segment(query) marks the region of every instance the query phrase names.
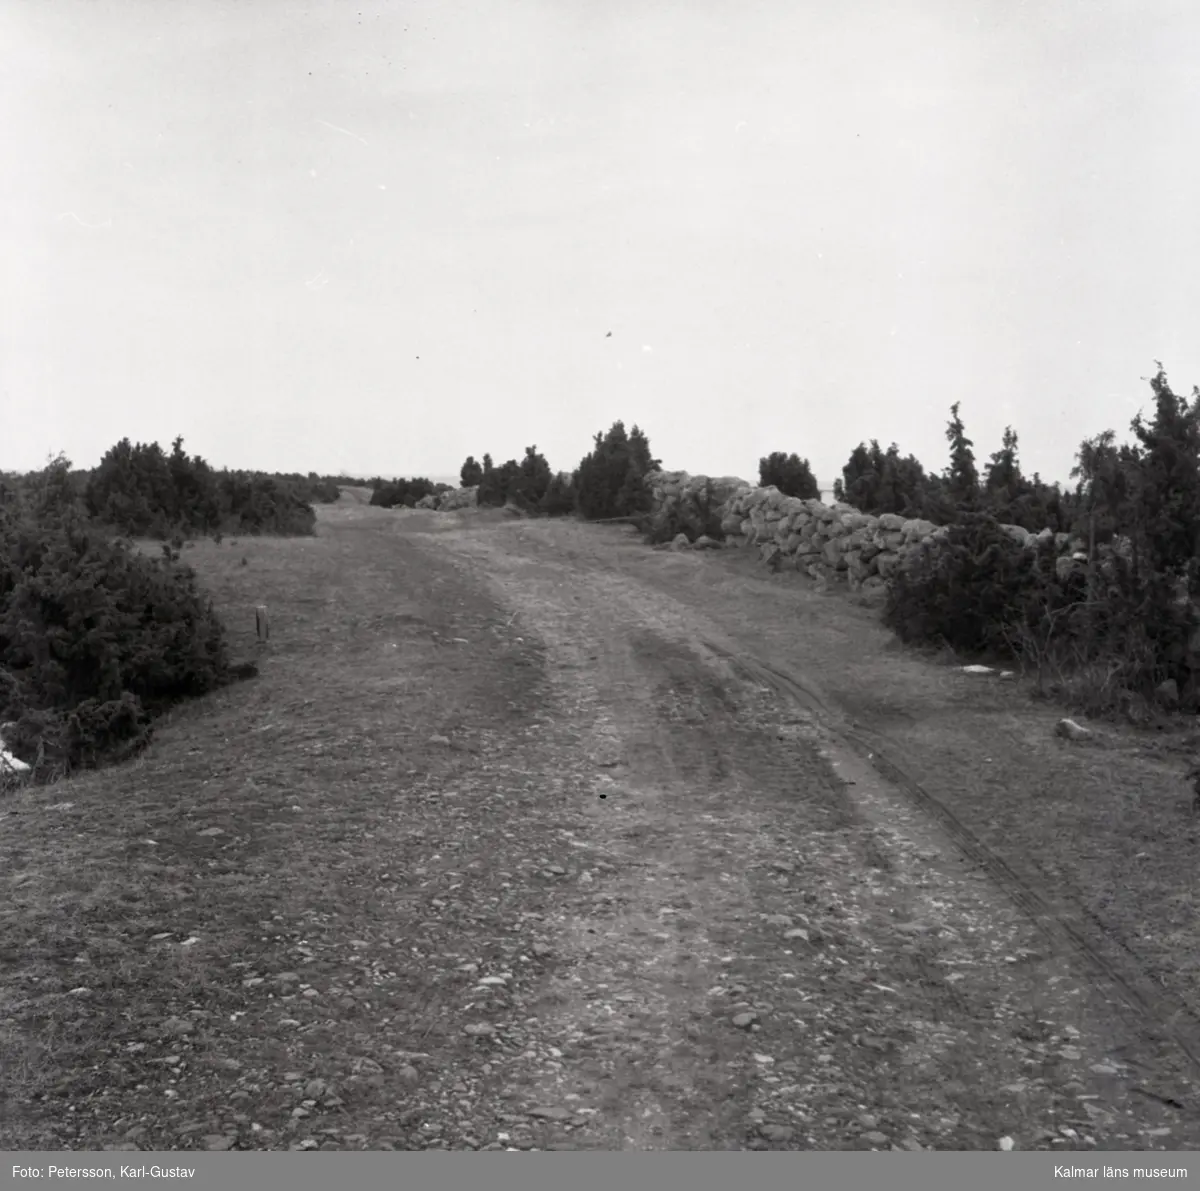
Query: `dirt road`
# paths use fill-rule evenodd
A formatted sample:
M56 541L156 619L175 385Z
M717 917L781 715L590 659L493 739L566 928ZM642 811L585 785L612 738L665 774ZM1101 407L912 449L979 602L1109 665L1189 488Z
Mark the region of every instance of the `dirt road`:
M569 1135L573 1147L702 1148L734 1146L995 1148L1005 1136L1019 1146L1186 1147L1200 1138L1195 1115L1196 1024L1189 1005L1165 988L1150 946L1140 955L1062 880L1041 869L1019 834L1006 838L1004 815L1028 813L1029 787L1068 796L1087 780L1049 731L1054 715L1008 687L980 696L979 680L889 651L874 613L755 571L749 556L650 553L625 531L550 522L452 529L427 521L429 547L454 560L465 580L488 584L519 630L545 649L552 692L541 746L576 778L563 823L574 856L550 920L561 965L537 1020L546 1044L563 1053L534 1079L539 1100L589 1110ZM1172 770L1126 756L1127 778ZM1122 763L1113 754L1101 761L1110 782ZM1058 827L1043 806L1042 828Z
M1082 748L1053 737L1054 708L1034 705L1017 685L971 676L897 650L873 610L757 567L748 552L651 552L624 529L486 515L391 512L347 502L322 512L317 540L200 544L188 555L248 648L255 602L271 605L273 641L260 678L174 714L137 765L14 796L0 815L0 867L10 883L0 909L0 1054L7 1076L0 1108L0 1148L140 1148L997 1149L1188 1149L1197 1147L1194 827L1177 759L1111 733Z

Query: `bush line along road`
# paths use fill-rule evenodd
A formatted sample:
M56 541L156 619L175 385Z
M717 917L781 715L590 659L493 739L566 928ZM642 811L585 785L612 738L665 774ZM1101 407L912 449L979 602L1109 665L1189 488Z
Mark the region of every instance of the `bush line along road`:
M900 650L872 610L793 574L770 575L746 551L652 552L626 526L509 518L497 510L389 511L358 497L319 509L317 537L196 544L188 556L239 648L254 648L254 605L269 606L272 632L257 677L170 712L136 762L13 793L0 804L0 1053L2 1149L371 1148L768 1149L1189 1149L1197 1147L1195 824L1172 746L1113 729L1081 744L1054 737L1055 709L1030 702L1023 689Z

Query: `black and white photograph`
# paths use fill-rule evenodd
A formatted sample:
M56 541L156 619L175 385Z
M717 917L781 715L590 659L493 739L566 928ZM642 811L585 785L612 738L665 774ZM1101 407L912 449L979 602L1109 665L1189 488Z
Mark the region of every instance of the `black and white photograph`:
M1177 1155L1200 1147L1200 5L1167 0L1 0L0 27L0 1140L14 1186L51 1181L37 1155L90 1154L123 1177L188 1181L208 1152L872 1151L887 1155L955 1152L1053 1155L1055 1179L1145 1176L1187 1180Z

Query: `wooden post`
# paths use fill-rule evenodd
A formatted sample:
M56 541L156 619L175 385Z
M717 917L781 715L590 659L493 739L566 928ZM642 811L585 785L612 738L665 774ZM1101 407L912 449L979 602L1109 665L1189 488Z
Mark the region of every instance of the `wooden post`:
M264 642L269 639L269 625L267 608L264 604L255 607L256 627L256 632L258 640Z

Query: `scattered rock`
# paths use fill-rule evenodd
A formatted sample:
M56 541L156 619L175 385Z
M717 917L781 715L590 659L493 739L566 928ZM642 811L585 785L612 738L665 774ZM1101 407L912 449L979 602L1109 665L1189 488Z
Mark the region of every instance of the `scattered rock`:
M235 1147L237 1141L236 1136L211 1134L204 1137L203 1141L206 1149L210 1151L227 1151Z
M1057 722L1055 729L1055 734L1065 739L1078 741L1090 738L1093 734L1091 730L1086 729L1067 717Z
M794 1129L787 1126L770 1124L760 1126L759 1132L766 1140L776 1143L783 1143L791 1140L794 1135Z
M753 1012L742 1012L734 1015L731 1019L732 1023L736 1027L743 1029L747 1029L758 1020L758 1014Z
M872 1145L881 1145L888 1144L888 1139L886 1135L878 1131L870 1131L862 1134L862 1139Z
M496 1031L495 1027L488 1023L473 1023L468 1025L464 1028L464 1032L470 1036L475 1037L491 1037L495 1035Z
M1162 706L1168 709L1176 709L1179 704L1179 693L1176 681L1172 678L1168 678L1157 686L1154 691L1155 697Z
M1004 1136L999 1139L998 1144L998 1149L1005 1152L1012 1151L1014 1147L1014 1141L1012 1137L1008 1136Z
M450 745L450 739L443 735L435 734L429 737L429 743L441 745Z
M784 933L784 940L794 940L809 941L809 932L804 928L793 928Z
M202 837L215 837L225 834L224 829L214 826L199 831L198 835Z
M561 1107L538 1107L527 1110L527 1115L534 1118L558 1121L568 1120L572 1115L570 1111Z

